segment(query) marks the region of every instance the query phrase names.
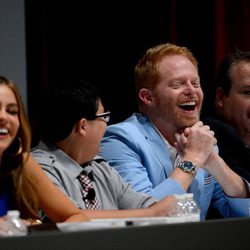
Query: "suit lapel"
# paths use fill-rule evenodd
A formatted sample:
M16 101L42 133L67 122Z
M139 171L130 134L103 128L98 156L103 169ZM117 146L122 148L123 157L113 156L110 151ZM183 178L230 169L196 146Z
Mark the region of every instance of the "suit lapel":
M161 164L167 177L170 176L173 170L172 161L171 163L169 152L166 147L165 143L162 139L153 125L146 116L142 115L136 118L138 119L140 126L141 124L141 129L149 145L157 158Z

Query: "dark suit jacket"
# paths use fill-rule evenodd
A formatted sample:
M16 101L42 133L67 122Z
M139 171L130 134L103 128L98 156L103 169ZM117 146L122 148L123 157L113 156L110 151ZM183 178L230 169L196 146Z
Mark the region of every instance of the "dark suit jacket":
M244 145L236 130L228 124L220 120L209 117L205 117L202 119L205 124L209 125L211 129L215 132L215 136L217 140L219 149L219 154L230 167L232 169L237 173L248 181L250 181L250 149Z

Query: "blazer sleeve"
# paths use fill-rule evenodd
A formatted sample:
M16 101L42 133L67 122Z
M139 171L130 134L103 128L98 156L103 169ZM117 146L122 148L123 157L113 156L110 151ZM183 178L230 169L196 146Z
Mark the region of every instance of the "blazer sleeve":
M163 167L149 146L145 136L135 128L118 126L115 125L108 127L101 143L101 149L100 154L104 159L108 161L111 166L115 168L125 181L129 182L136 191L147 193L159 199L161 199L168 195L185 193L185 190L174 180L167 177ZM170 158L166 164L171 165ZM154 168L160 168L156 172Z

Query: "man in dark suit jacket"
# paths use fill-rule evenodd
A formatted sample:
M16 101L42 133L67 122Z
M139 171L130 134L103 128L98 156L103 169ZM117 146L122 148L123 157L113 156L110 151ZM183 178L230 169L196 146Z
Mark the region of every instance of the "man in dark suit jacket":
M219 154L232 169L245 179L249 181L250 179L250 151L249 147L245 145L243 141L240 137L238 132L235 129L235 128L224 121L216 119L209 117L203 118L203 122L210 126L210 127L215 133L215 137L217 138L217 142L219 149Z
M237 49L223 59L219 68L216 83L217 83L215 100L215 104L217 115L213 118L203 118L204 123L208 124L215 133L215 135L219 148L219 153L221 156L231 168L245 179L250 180L250 51L243 52Z

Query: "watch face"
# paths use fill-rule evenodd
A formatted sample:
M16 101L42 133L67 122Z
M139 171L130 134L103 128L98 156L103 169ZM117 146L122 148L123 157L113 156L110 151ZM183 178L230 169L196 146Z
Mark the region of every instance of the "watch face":
M177 165L177 167L178 167L184 171L185 172L191 173L191 174L195 175L196 173L196 168L194 164L192 162L188 161L184 161Z
M188 161L184 161L183 163L183 167L186 169L191 171L194 170L194 164L193 166L192 162Z

